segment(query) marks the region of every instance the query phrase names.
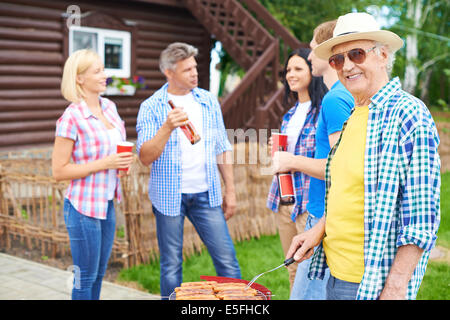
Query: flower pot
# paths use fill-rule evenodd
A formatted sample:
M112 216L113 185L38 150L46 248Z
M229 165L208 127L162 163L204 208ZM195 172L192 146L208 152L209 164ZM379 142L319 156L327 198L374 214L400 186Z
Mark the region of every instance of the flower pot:
M132 85L121 85L123 86L119 89L118 87L107 87L106 91L102 94L104 95L109 96L131 96L135 94L136 88Z

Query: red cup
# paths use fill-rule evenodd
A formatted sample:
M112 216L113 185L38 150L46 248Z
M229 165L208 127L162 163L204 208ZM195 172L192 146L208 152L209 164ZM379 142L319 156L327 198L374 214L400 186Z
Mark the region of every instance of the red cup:
M273 157L275 152L279 151L283 151L287 150L288 139L288 135L287 134L277 133L273 133L272 136L272 143L273 141L272 147L272 151L271 156Z
M128 152L132 152L133 146L134 148L134 143L126 141L122 141L117 144L117 153ZM129 169L127 168L120 168L118 170L122 171L126 171Z

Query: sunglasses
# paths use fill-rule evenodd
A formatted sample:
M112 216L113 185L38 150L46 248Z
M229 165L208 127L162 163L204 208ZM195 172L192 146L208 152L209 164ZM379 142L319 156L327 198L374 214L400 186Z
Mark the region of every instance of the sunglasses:
M338 71L339 71L343 68L345 60L345 54L346 54L350 61L351 61L357 64L361 64L365 61L367 53L368 53L376 48L376 46L375 46L367 50L365 50L361 48L358 48L352 49L346 52L341 53L337 54L334 55L329 58L329 63L332 68Z

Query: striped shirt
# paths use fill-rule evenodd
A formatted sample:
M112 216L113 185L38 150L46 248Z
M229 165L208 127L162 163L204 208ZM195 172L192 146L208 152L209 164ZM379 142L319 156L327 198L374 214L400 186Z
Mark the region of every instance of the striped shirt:
M181 195L182 174L181 147L177 130L174 130L169 138L161 155L152 163L148 188L149 198L158 211L165 215L172 216L180 216L182 193ZM202 106L203 126L203 135L201 139L205 142L206 162L206 167L210 207L216 207L222 204L221 182L217 165L216 156L232 149L225 128L219 102L210 92L200 88L194 88L192 92L195 100ZM171 109L168 103L167 83L141 104L138 115L136 128L138 136L136 148L139 155L143 143L153 138L166 120L168 113Z
M294 155L300 155L311 158L314 158L315 150L315 137L317 126L318 117L315 115L320 111L313 108L310 108L303 127L297 141L295 148ZM295 205L290 218L295 222L297 215L302 213L306 210L306 206L308 202L308 195L310 180L310 176L298 171L293 173L293 177L295 193ZM278 187L278 178L274 175L268 196L266 206L271 210L278 213L278 210L280 199ZM293 115L295 114L298 103L293 107L284 115L281 126L280 132L285 133L287 125Z
M75 164L83 164L106 157L115 152L114 143L111 143L108 130L102 122L94 116L85 102L81 101L80 103L73 103L68 106L62 116L57 120L55 136L71 139L75 142L72 153L72 159ZM109 179L108 170L102 170L83 178L71 180L65 196L76 209L80 213L90 217L101 219L106 219L108 204L108 189ZM120 133L123 140L127 139L124 124L117 111L116 105L108 99L101 97L100 100L103 113L106 118ZM117 188L114 195L121 201L121 191L119 178L115 176Z
M377 299L381 293L399 247L404 245L413 244L425 250L409 282L406 299L415 299L426 269L430 251L434 247L440 220L440 158L438 152L439 136L431 115L423 102L402 90L399 79L394 78L370 99L364 163L364 182L365 186L364 205L364 274L357 295L357 299ZM309 274L310 278L322 278L327 267L322 243L314 254ZM329 164L340 142L341 137L330 153L326 168L326 206L330 183Z

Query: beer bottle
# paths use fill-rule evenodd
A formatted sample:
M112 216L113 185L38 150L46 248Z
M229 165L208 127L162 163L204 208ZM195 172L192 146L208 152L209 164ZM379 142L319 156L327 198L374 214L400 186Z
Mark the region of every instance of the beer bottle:
M285 172L281 173L277 173L278 185L278 189L280 197L280 205L291 205L295 203L295 195L293 183L292 174L289 172ZM279 145L278 147L278 151L287 151L287 145Z
M192 145L193 145L199 141L201 140L200 136L197 132L195 128L191 122L189 121L186 125L180 126L180 128L183 132ZM177 108L176 107L172 101L170 99L168 102L171 108L173 109Z

